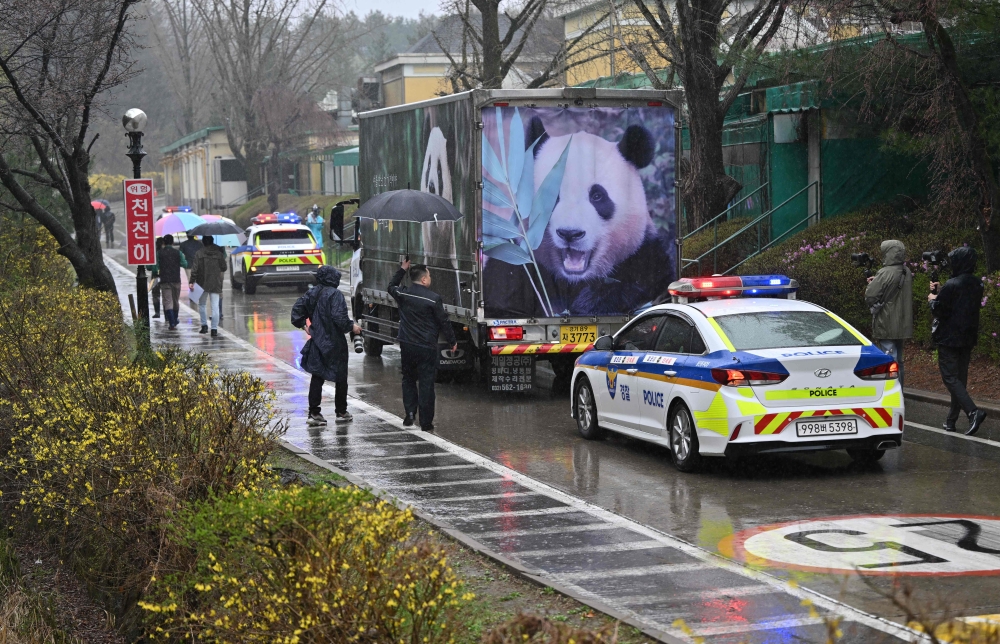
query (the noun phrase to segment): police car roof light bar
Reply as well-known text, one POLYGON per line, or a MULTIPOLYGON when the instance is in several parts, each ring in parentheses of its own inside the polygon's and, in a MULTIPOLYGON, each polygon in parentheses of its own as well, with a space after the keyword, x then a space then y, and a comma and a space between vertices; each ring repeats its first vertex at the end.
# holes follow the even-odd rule
POLYGON ((692 300, 713 300, 736 297, 784 297, 788 299, 795 299, 798 288, 798 282, 783 275, 756 275, 754 276, 717 276, 694 278, 683 278, 670 284, 668 290, 674 303, 686 303, 692 300))

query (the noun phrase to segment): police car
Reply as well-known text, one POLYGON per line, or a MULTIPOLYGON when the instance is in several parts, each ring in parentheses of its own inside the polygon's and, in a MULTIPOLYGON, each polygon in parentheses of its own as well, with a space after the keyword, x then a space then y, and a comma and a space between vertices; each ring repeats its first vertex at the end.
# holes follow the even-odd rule
POLYGON ((669 285, 672 302, 647 308, 613 336, 600 337, 592 350, 578 357, 573 376, 572 413, 583 438, 601 439, 607 430, 669 447, 675 467, 684 472, 697 469, 703 457, 845 449, 855 461, 872 462, 901 444, 904 408, 897 363, 841 318, 817 305, 796 300, 797 283, 783 275, 683 279, 669 285))
POLYGON ((248 294, 254 294, 259 284, 271 286, 286 285, 297 285, 300 291, 305 291, 314 280, 315 272, 325 263, 323 252, 319 247, 312 231, 293 213, 267 213, 251 219, 252 225, 245 230, 246 238, 244 245, 235 248, 230 255, 231 267, 230 274, 231 284, 234 289, 241 289, 248 294))

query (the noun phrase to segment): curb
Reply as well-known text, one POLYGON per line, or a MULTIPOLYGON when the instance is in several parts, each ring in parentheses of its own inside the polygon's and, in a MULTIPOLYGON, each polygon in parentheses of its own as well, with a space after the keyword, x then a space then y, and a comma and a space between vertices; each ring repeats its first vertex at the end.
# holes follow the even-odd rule
POLYGON ((355 486, 365 490, 401 509, 410 509, 414 516, 433 526, 445 535, 477 553, 498 563, 518 577, 540 587, 548 587, 573 600, 590 607, 636 629, 645 635, 665 644, 683 644, 683 641, 667 633, 654 629, 620 613, 615 609, 590 598, 582 597, 574 591, 564 587, 558 582, 544 579, 540 571, 529 568, 490 549, 447 523, 425 513, 419 509, 404 502, 387 492, 376 488, 363 479, 351 473, 347 472, 283 439, 277 439, 278 445, 290 453, 316 466, 337 474, 355 486))
MULTIPOLYGON (((903 388, 904 398, 916 401, 944 406, 950 406, 951 400, 949 395, 909 388, 903 388)), ((989 401, 975 400, 976 403, 979 408, 996 415, 1000 415, 1000 403, 989 401)))

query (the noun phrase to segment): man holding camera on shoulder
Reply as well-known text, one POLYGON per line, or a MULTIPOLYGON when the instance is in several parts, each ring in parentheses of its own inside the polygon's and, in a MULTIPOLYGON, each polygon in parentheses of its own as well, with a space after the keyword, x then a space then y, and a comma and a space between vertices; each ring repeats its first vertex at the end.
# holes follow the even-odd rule
POLYGON ((928 300, 934 316, 932 327, 932 337, 937 345, 939 367, 943 381, 951 396, 951 407, 944 426, 945 430, 955 432, 960 409, 966 413, 970 424, 965 435, 974 435, 987 417, 986 412, 978 409, 966 389, 971 352, 978 340, 979 322, 983 286, 981 280, 974 275, 976 264, 976 254, 973 248, 965 246, 952 250, 948 256, 953 276, 939 289, 939 282, 931 282, 928 300))
POLYGON ((913 319, 912 274, 905 265, 905 245, 897 240, 886 240, 881 243, 880 248, 883 258, 883 265, 876 275, 868 278, 865 300, 873 316, 872 335, 880 349, 894 358, 898 364, 900 385, 904 382, 903 344, 913 336, 913 319))

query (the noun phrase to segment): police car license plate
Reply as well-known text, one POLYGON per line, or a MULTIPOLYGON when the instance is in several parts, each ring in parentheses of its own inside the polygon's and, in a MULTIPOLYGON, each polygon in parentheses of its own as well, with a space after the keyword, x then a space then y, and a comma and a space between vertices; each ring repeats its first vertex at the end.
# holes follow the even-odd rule
POLYGON ((596 342, 597 336, 597 325, 565 325, 560 327, 560 343, 564 344, 587 343, 591 343, 596 342))
POLYGON ((293 265, 295 266, 276 266, 275 269, 277 271, 296 271, 300 270, 298 265, 293 265))
POLYGON ((798 437, 824 436, 829 435, 852 434, 858 433, 857 423, 857 419, 840 419, 836 420, 820 420, 798 421, 796 425, 796 433, 798 437))

